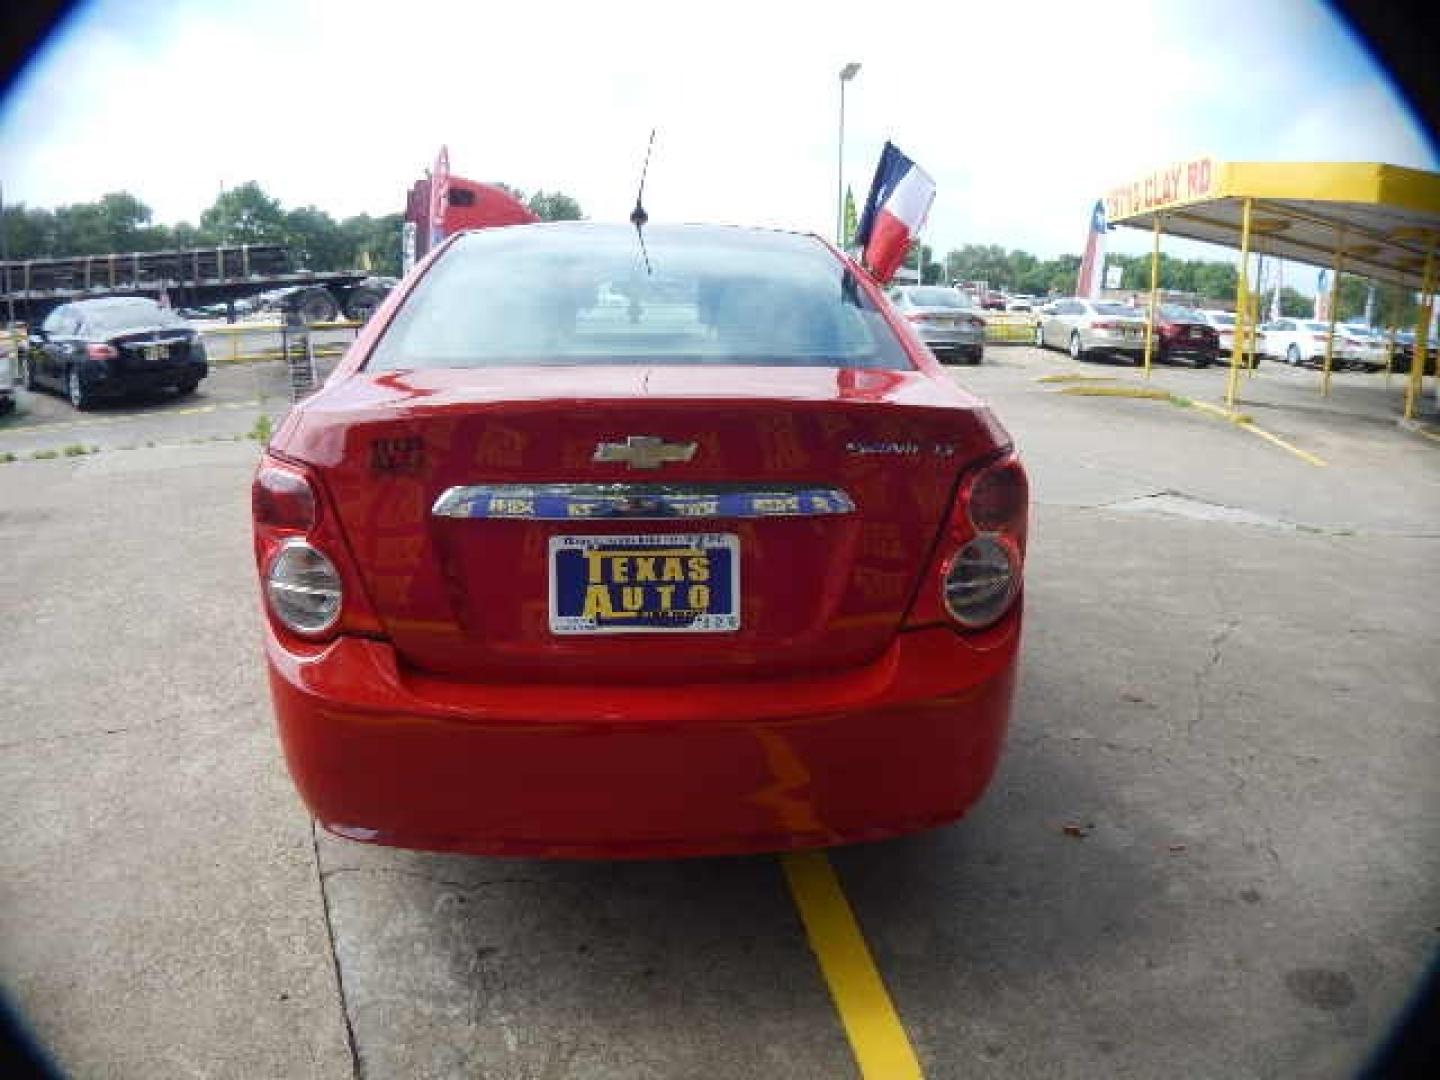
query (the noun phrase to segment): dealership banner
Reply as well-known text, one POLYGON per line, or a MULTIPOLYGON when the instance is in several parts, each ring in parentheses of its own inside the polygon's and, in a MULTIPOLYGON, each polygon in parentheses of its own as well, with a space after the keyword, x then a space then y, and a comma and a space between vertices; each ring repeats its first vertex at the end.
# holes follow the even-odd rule
POLYGON ((1133 181, 1110 189, 1104 196, 1106 216, 1112 223, 1141 214, 1204 200, 1217 194, 1220 189, 1220 166, 1211 158, 1206 157, 1162 167, 1133 181))

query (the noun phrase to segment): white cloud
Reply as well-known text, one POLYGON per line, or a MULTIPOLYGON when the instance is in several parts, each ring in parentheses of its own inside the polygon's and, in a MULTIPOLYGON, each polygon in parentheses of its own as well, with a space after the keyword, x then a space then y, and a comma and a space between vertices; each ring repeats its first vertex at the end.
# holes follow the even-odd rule
POLYGON ((849 59, 865 65, 848 92, 846 177, 861 200, 880 144, 889 136, 935 175, 941 187, 927 237, 941 249, 973 240, 1051 253, 1079 249, 1091 202, 1107 186, 1159 163, 1202 153, 1244 158, 1269 145, 1308 157, 1387 150, 1435 165, 1414 126, 1365 57, 1316 3, 1291 0, 1268 10, 1266 33, 1299 35, 1331 51, 1322 66, 1234 35, 1224 12, 1205 18, 1132 0, 1107 6, 910 4, 883 15, 873 4, 732 2, 718 9, 655 3, 513 5, 365 2, 337 6, 270 0, 220 6, 135 4, 97 0, 33 69, 0 114, 7 196, 43 205, 88 199, 123 186, 150 202, 162 220, 195 219, 221 187, 254 178, 288 205, 314 203, 338 215, 399 210, 406 190, 445 141, 458 174, 572 192, 594 218, 619 218, 629 211, 648 130, 659 128, 646 203, 656 219, 727 221, 831 231, 834 219, 837 71, 849 59))

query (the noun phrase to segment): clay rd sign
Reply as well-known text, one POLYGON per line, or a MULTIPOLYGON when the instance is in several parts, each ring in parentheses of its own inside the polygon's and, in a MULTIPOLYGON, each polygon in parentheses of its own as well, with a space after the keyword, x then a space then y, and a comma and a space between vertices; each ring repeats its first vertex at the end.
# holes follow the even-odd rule
POLYGON ((1200 201, 1213 196, 1219 189, 1219 166, 1208 157, 1166 166, 1134 181, 1111 189, 1104 198, 1107 221, 1111 223, 1153 211, 1200 201))

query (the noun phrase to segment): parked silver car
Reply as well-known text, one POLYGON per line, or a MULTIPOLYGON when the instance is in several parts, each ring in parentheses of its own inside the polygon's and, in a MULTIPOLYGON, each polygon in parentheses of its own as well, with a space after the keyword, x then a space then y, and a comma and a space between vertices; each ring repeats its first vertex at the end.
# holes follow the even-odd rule
POLYGON ((1076 361, 1097 353, 1109 353, 1127 356, 1139 363, 1143 359, 1146 321, 1144 313, 1121 303, 1074 298, 1054 301, 1041 309, 1035 331, 1035 343, 1038 347, 1065 348, 1076 361))
POLYGON ((914 327, 923 341, 943 362, 947 356, 958 355, 971 364, 978 364, 982 361, 986 322, 982 313, 968 295, 947 286, 905 286, 892 289, 888 295, 899 311, 914 327))

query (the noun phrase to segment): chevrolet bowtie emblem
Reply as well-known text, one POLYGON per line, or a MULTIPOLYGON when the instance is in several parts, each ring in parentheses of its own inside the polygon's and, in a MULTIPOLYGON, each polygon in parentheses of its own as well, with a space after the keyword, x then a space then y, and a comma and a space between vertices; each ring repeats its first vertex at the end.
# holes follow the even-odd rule
POLYGON ((632 469, 655 469, 663 464, 671 462, 689 462, 697 450, 697 443, 668 443, 657 436, 627 436, 624 442, 602 442, 597 445, 592 460, 596 462, 613 463, 625 463, 632 469))

